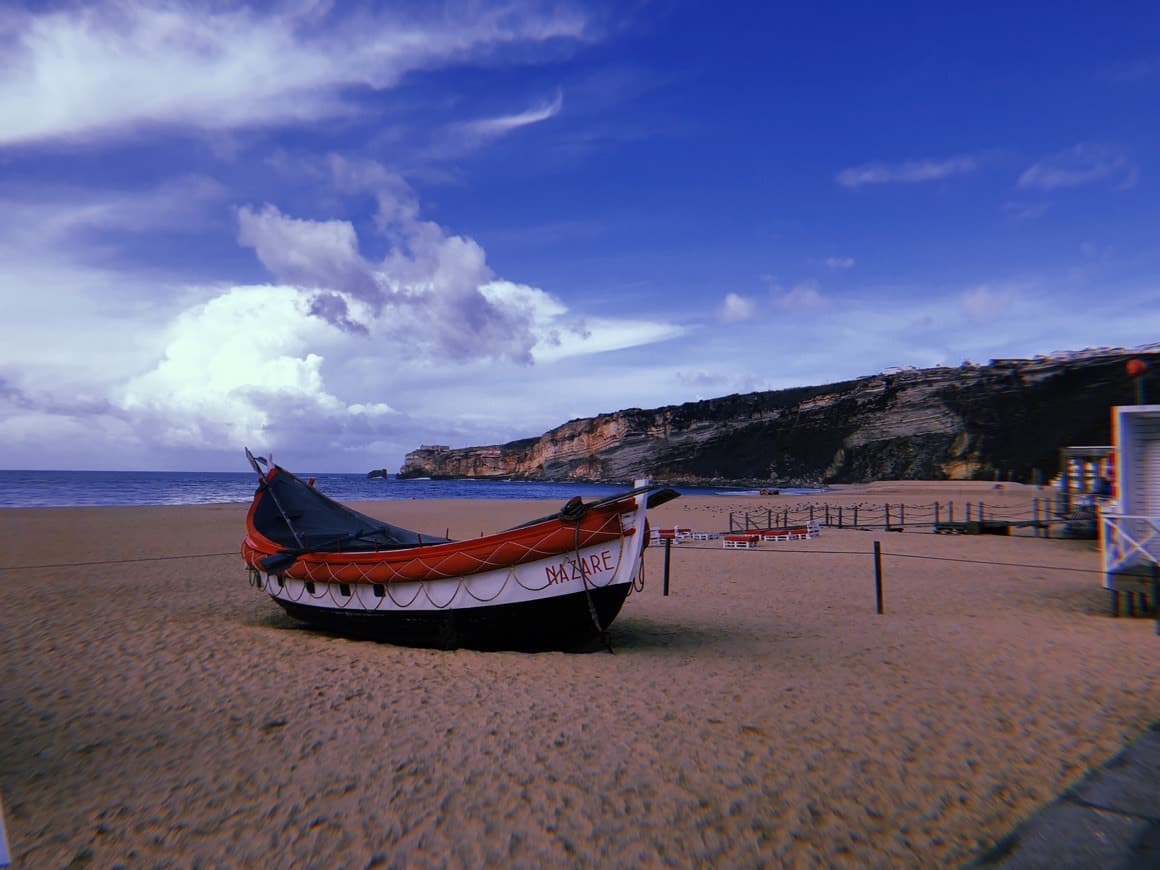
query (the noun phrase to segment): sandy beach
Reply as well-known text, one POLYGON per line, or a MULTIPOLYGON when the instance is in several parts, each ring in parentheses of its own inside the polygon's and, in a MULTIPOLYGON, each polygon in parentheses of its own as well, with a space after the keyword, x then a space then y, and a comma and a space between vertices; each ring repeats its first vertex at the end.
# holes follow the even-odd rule
MULTIPOLYGON (((1160 642, 1151 619, 1109 618, 1095 541, 931 534, 928 529, 827 529, 816 539, 733 552, 708 541, 672 547, 670 596, 661 596, 662 549, 647 551, 645 590, 631 595, 610 634, 615 652, 518 654, 412 649, 315 633, 290 620, 267 596, 248 586, 238 552, 245 505, 0 510, 0 566, 52 565, 0 572, 0 787, 15 866, 296 863, 315 866, 689 864, 819 866, 940 866, 968 861, 1160 717, 1160 642), (872 544, 882 543, 886 613, 875 613, 872 544)), ((367 502, 359 508, 409 527, 462 538, 497 530, 553 510, 556 502, 367 502)), ((841 488, 812 500, 846 505, 983 499, 996 510, 1021 511, 1043 493, 1023 486, 903 483, 841 488)), ((734 517, 805 503, 804 496, 704 497, 678 499, 652 512, 652 523, 720 531, 734 517)))

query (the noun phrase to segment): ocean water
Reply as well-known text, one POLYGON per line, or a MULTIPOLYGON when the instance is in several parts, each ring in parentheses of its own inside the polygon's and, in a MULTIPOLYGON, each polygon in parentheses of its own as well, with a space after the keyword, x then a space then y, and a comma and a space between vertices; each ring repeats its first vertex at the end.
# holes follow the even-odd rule
MULTIPOLYGON (((28 471, 0 470, 0 507, 34 507, 142 505, 181 505, 251 501, 256 485, 256 474, 247 472, 28 471)), ((298 474, 305 479, 314 476, 317 489, 339 502, 402 499, 550 499, 564 501, 576 495, 587 501, 625 490, 624 486, 601 484, 463 480, 427 480, 369 479, 363 474, 298 474)), ((723 495, 756 494, 753 490, 677 488, 686 495, 723 495)), ((783 494, 808 493, 814 490, 782 490, 783 494)))

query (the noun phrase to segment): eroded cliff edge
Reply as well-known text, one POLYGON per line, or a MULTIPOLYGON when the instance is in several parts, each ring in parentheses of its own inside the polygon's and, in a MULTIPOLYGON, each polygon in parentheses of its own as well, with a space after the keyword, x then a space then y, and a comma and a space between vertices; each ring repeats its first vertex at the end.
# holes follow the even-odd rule
POLYGON ((735 395, 649 410, 629 409, 568 422, 540 436, 500 445, 462 448, 427 446, 408 453, 399 477, 454 477, 544 480, 625 481, 646 475, 663 480, 710 484, 746 482, 787 486, 861 482, 883 479, 1031 479, 1035 468, 1050 476, 1057 470, 1059 446, 1110 443, 1110 407, 1134 402, 1134 385, 1125 372, 1126 360, 1139 357, 1149 365, 1144 384, 1148 396, 1160 395, 1160 350, 1154 344, 1146 349, 1086 351, 1046 358, 994 360, 987 365, 900 370, 827 385, 735 395))

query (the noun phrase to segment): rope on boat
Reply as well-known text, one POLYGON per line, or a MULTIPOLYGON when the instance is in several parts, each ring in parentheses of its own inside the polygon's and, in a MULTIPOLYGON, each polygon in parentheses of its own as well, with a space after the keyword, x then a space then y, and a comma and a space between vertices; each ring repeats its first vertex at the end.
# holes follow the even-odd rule
POLYGON ((584 588, 588 612, 597 633, 605 642, 611 654, 613 650, 605 627, 601 625, 589 585, 587 573, 584 569, 580 549, 580 527, 581 521, 587 509, 582 503, 579 497, 575 497, 567 503, 560 513, 561 521, 573 522, 575 526, 574 547, 576 562, 580 567, 580 572, 584 588))

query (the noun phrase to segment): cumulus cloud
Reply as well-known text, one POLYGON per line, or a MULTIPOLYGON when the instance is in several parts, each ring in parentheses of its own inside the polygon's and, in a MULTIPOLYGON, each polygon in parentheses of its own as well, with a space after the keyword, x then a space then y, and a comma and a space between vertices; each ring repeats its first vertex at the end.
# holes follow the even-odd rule
POLYGON ((1123 149, 1113 146, 1097 144, 1079 144, 1048 157, 1025 170, 1018 179, 1018 187, 1048 191, 1100 182, 1104 182, 1117 189, 1129 189, 1135 186, 1139 173, 1138 166, 1123 149))
POLYGON ((587 18, 564 7, 541 7, 534 4, 467 5, 456 15, 437 8, 428 13, 405 12, 392 5, 339 16, 325 3, 288 4, 272 11, 155 1, 134 3, 108 2, 67 6, 40 12, 6 12, 0 24, 6 58, 0 85, 0 146, 51 140, 115 136, 145 124, 162 124, 214 130, 317 120, 350 113, 349 99, 356 90, 390 88, 406 73, 485 56, 503 48, 585 37, 587 18))
POLYGON ((311 220, 288 215, 272 204, 237 208, 239 243, 250 248, 279 282, 276 286, 236 286, 218 291, 175 317, 164 334, 164 354, 149 370, 130 379, 115 405, 163 444, 177 447, 251 443, 272 447, 302 440, 308 430, 332 444, 369 443, 407 416, 395 412, 385 397, 414 390, 400 382, 458 369, 478 377, 490 369, 556 363, 568 357, 628 349, 682 335, 684 328, 660 322, 627 318, 581 317, 546 290, 496 277, 480 244, 422 219, 415 195, 403 181, 377 164, 332 158, 324 163, 335 188, 350 195, 370 195, 376 204, 375 239, 387 252, 377 260, 363 255, 355 225, 343 220, 311 220))
POLYGON ((314 290, 309 313, 349 332, 374 333, 374 320, 390 324, 394 343, 411 348, 418 356, 462 361, 489 358, 525 363, 658 341, 681 332, 668 324, 607 319, 589 322, 570 314, 563 304, 544 290, 498 278, 487 263, 486 252, 474 239, 447 232, 434 222, 421 219, 415 194, 403 180, 377 163, 332 157, 325 163, 337 189, 345 193, 370 195, 376 203, 377 240, 388 245, 384 257, 374 261, 362 255, 355 227, 345 220, 314 221, 285 215, 274 205, 238 209, 240 243, 253 248, 263 264, 280 282, 314 290), (362 304, 362 314, 352 313, 354 303, 362 304))
POLYGON ((751 319, 757 312, 757 305, 753 299, 731 292, 726 295, 718 309, 718 317, 727 324, 751 319))
POLYGON ((259 443, 273 445, 310 420, 333 420, 342 416, 390 413, 386 405, 346 405, 327 389, 322 372, 325 348, 336 345, 337 330, 310 313, 310 295, 292 286, 235 287, 180 314, 168 329, 164 356, 153 369, 129 380, 118 400, 119 408, 155 432, 163 444, 201 448, 229 444, 259 443))
POLYGON ((242 245, 253 248, 260 261, 279 279, 300 286, 341 290, 368 301, 378 301, 379 290, 368 265, 359 254, 357 234, 349 221, 334 220, 318 221, 293 218, 283 214, 277 207, 267 204, 257 211, 245 205, 238 210, 239 241, 242 245))
POLYGON ((909 160, 899 163, 872 162, 840 171, 835 178, 840 186, 850 189, 856 189, 862 186, 880 184, 913 183, 936 181, 973 172, 978 168, 979 162, 977 157, 962 155, 939 160, 909 160))

